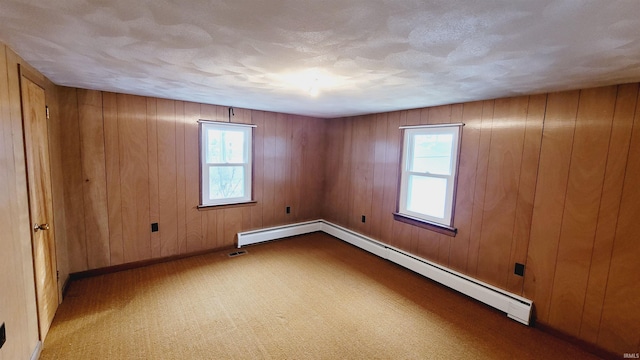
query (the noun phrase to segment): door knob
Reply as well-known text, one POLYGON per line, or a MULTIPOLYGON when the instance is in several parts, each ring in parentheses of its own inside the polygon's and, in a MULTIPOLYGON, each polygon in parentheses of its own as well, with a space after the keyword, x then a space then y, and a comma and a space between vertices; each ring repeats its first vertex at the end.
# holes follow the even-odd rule
POLYGON ((36 232, 40 230, 49 230, 50 228, 49 224, 37 224, 37 222, 34 226, 34 232, 36 232))

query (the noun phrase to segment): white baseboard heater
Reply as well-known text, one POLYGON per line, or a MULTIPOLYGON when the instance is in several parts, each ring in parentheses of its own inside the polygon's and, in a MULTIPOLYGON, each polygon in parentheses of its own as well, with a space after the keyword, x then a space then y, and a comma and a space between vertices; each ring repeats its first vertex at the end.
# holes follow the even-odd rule
POLYGON ((508 317, 525 325, 529 325, 533 302, 529 300, 480 281, 455 271, 408 253, 348 229, 323 220, 316 220, 306 222, 256 230, 238 233, 238 248, 247 245, 299 235, 321 231, 404 267, 455 290, 506 313, 508 317))

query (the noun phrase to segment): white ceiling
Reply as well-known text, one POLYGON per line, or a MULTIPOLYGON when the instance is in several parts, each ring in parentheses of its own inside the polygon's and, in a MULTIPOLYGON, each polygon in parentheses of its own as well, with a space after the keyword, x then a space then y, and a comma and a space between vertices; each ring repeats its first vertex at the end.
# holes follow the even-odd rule
POLYGON ((77 87, 330 118, 558 90, 640 81, 640 0, 498 1, 430 0, 124 0, 0 0, 0 39, 56 84, 77 87), (309 88, 317 86, 318 96, 310 96, 309 88))

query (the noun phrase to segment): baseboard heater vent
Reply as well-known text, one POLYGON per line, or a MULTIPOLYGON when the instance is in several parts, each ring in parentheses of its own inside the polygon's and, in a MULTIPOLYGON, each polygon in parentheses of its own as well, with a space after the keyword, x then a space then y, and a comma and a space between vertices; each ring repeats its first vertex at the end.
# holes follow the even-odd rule
POLYGON ((243 246, 273 240, 315 232, 322 231, 322 222, 318 220, 312 221, 299 223, 256 230, 238 233, 237 235, 238 241, 237 247, 239 248, 243 246))
POLYGON ((508 317, 525 325, 529 325, 532 308, 532 301, 508 292, 432 262, 415 256, 348 229, 323 220, 317 220, 295 224, 238 233, 238 249, 242 246, 304 234, 321 231, 404 267, 506 313, 508 317))

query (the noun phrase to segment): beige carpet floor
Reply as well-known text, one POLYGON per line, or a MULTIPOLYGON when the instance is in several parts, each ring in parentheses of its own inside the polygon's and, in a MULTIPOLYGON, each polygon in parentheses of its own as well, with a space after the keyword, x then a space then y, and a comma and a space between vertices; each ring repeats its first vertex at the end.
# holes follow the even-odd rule
POLYGON ((247 254, 231 258, 224 251, 76 281, 70 284, 67 296, 59 309, 43 348, 41 360, 54 359, 596 359, 596 357, 562 340, 509 319, 505 315, 400 267, 326 235, 318 233, 247 247, 247 254))

